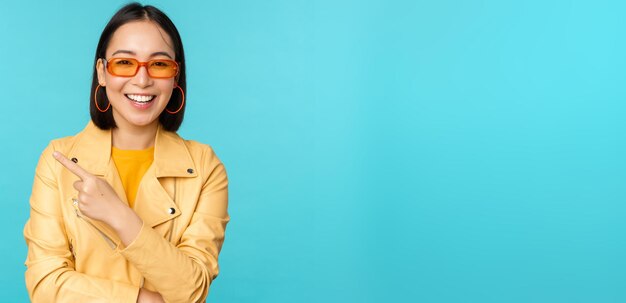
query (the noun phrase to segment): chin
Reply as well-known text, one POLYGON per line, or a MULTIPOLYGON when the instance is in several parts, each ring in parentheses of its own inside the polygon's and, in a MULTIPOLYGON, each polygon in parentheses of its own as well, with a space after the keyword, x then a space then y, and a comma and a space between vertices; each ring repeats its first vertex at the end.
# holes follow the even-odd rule
POLYGON ((114 112, 114 119, 117 120, 119 119, 125 122, 125 124, 130 125, 137 127, 141 127, 148 126, 152 125, 154 123, 158 123, 160 112, 156 113, 156 107, 144 112, 134 112, 133 110, 129 110, 125 112, 117 111, 114 112))
POLYGON ((148 115, 150 116, 136 117, 127 117, 125 120, 131 125, 140 127, 147 126, 148 126, 156 122, 158 123, 158 115, 148 115))
POLYGON ((137 126, 148 126, 153 124, 154 123, 158 123, 158 117, 155 118, 157 119, 149 120, 133 121, 129 121, 134 125, 137 126))

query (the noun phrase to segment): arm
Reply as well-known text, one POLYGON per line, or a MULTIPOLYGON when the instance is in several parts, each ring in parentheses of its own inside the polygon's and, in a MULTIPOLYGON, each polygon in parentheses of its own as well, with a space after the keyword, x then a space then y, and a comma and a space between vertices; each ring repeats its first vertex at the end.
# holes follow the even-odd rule
POLYGON ((228 184, 226 172, 224 167, 211 150, 204 162, 205 167, 202 171, 207 172, 208 176, 202 187, 193 216, 178 245, 173 245, 150 227, 144 224, 135 239, 119 252, 140 271, 146 279, 154 286, 167 302, 194 302, 203 301, 208 294, 208 289, 211 282, 218 274, 218 255, 224 239, 225 227, 229 219, 227 211, 228 195, 228 184))
POLYGON ((52 164, 52 144, 44 150, 37 166, 30 203, 31 207, 30 217, 24 229, 24 234, 28 249, 28 254, 26 262, 27 269, 25 275, 27 289, 32 302, 84 302, 105 299, 116 302, 136 302, 139 288, 132 285, 89 276, 75 271, 74 262, 64 224, 64 220, 60 204, 58 186, 52 164))

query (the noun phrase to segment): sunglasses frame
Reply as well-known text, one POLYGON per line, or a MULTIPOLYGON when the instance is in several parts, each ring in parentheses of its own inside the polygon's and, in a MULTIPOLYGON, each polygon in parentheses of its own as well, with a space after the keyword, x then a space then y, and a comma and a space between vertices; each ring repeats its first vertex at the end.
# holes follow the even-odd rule
POLYGON ((142 66, 145 66, 148 74, 151 78, 160 79, 167 79, 177 77, 180 71, 179 67, 179 63, 175 61, 167 59, 155 59, 144 62, 142 62, 136 59, 132 58, 115 57, 108 59, 102 58, 103 62, 104 62, 105 68, 111 75, 121 77, 134 77, 142 66), (155 61, 166 61, 174 64, 176 72, 173 76, 167 77, 163 77, 151 76, 149 68, 149 64, 155 61), (135 71, 132 75, 119 75, 114 73, 111 69, 111 65, 109 65, 109 60, 125 60, 134 61, 138 63, 138 65, 135 71))

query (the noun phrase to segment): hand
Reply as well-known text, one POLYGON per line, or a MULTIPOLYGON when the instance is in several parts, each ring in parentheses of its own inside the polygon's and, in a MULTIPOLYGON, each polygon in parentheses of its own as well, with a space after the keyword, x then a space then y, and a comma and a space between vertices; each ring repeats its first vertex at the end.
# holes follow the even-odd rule
POLYGON ((150 291, 144 288, 141 288, 137 299, 137 303, 157 303, 155 302, 161 303, 165 303, 165 302, 162 297, 159 293, 150 291))
POLYGON ((79 177, 79 181, 74 182, 73 186, 78 192, 77 198, 78 200, 78 206, 82 214, 90 218, 102 221, 112 226, 112 221, 120 212, 124 210, 124 207, 128 208, 117 195, 113 188, 104 180, 89 173, 77 164, 70 160, 60 153, 55 151, 53 155, 55 159, 75 175, 79 177))
POLYGON ((137 236, 143 224, 142 220, 132 209, 122 202, 112 187, 104 180, 89 173, 77 164, 70 160, 56 150, 53 154, 54 158, 80 179, 73 184, 74 188, 78 191, 78 207, 82 214, 92 219, 99 220, 111 226, 117 233, 124 245, 129 245, 137 236))

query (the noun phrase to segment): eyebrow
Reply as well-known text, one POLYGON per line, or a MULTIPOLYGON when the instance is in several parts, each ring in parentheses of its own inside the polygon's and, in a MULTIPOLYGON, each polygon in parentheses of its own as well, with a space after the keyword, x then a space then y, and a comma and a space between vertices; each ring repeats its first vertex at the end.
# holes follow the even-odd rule
MULTIPOLYGON (((112 56, 122 53, 131 55, 135 56, 136 54, 135 52, 128 50, 116 50, 112 55, 112 56)), ((171 59, 173 59, 168 53, 160 51, 161 52, 155 52, 150 55, 150 57, 160 56, 159 55, 165 56, 171 59)))

